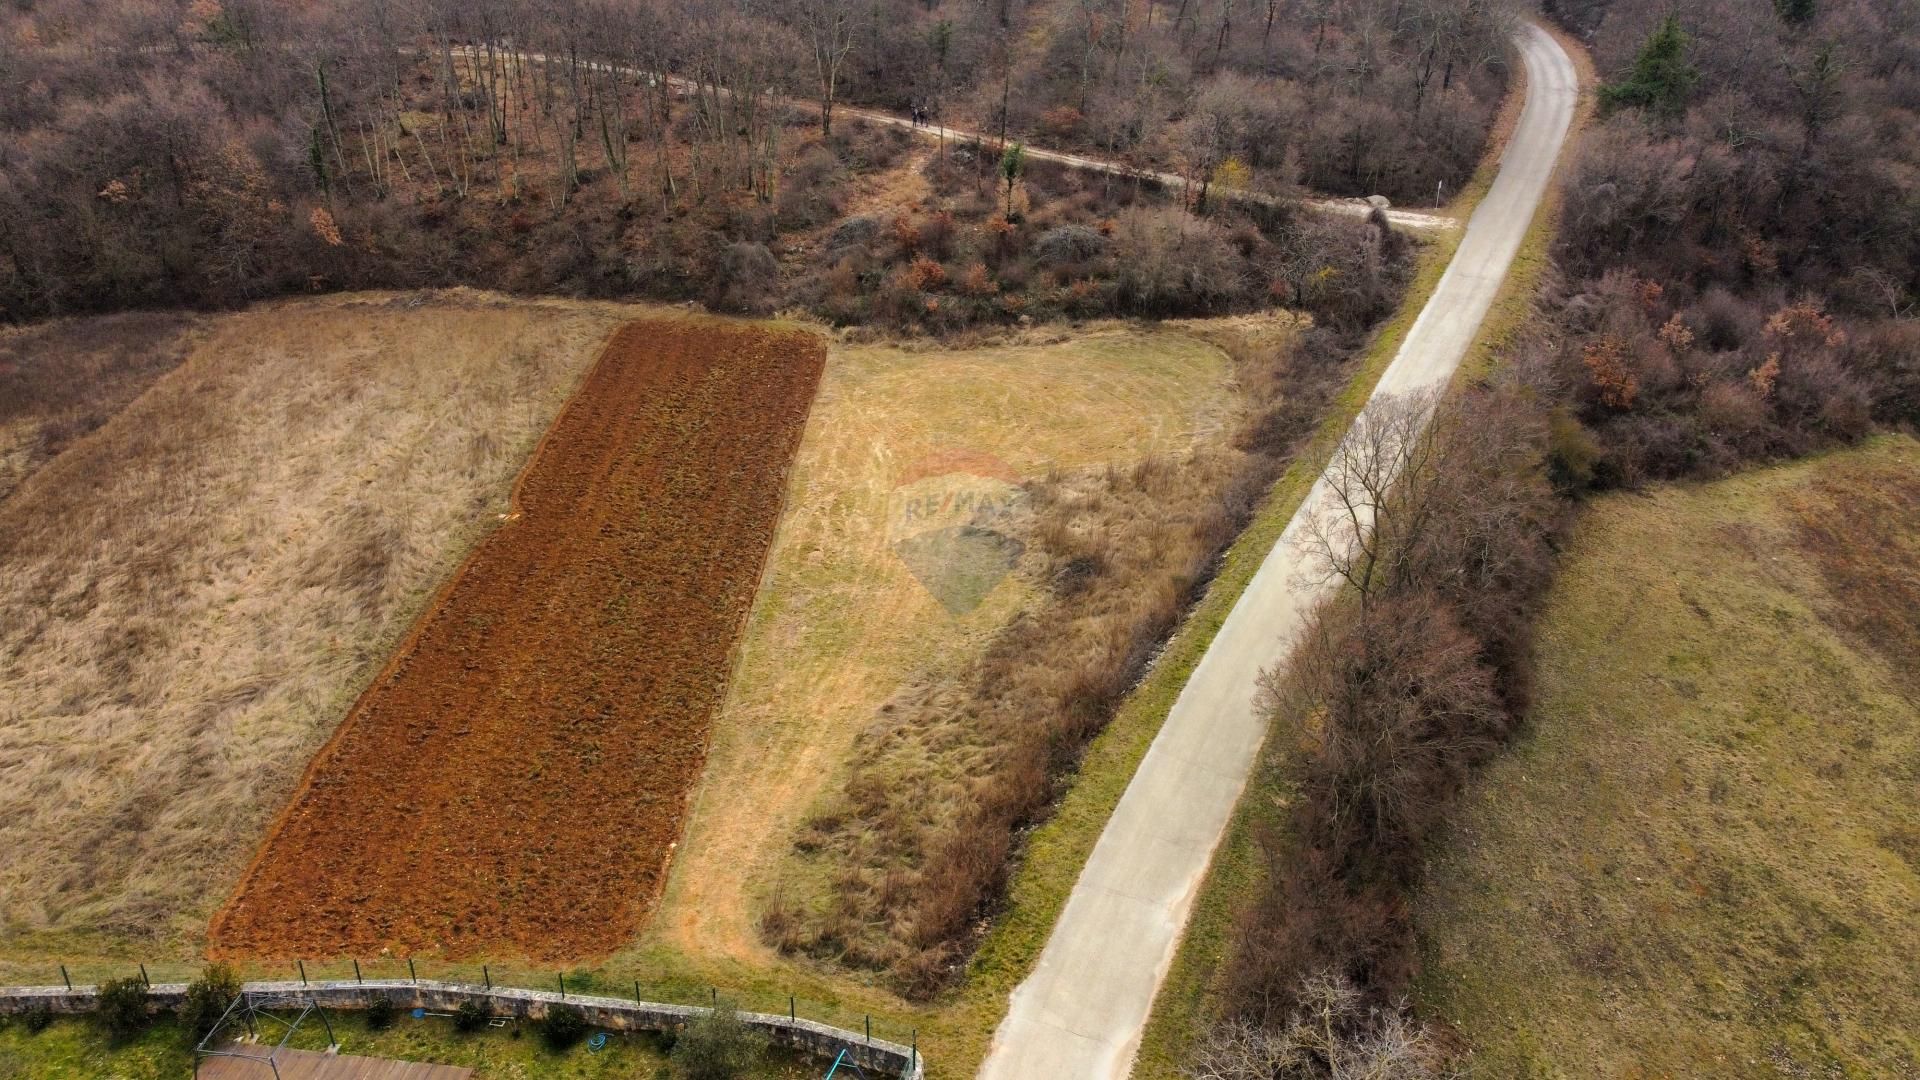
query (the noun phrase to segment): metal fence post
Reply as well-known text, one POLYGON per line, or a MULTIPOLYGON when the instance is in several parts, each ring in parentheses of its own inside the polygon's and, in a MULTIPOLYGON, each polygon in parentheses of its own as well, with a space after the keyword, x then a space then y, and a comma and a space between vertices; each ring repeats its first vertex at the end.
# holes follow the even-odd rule
POLYGON ((72 991, 73 988, 70 977, 64 964, 60 964, 60 970, 68 991, 72 991))
POLYGON ((797 1009, 795 995, 789 994, 790 1012, 790 1021, 797 1022, 797 1009))
POLYGON ((557 973, 557 977, 560 996, 563 1000, 565 996, 564 973, 557 973))
POLYGON ((143 963, 142 962, 139 966, 143 984, 151 989, 151 982, 143 963))
POLYGON ((411 981, 417 984, 417 973, 415 969, 413 958, 409 957, 407 961, 411 981))
POLYGON ((640 1003, 642 999, 641 989, 639 980, 636 979, 634 983, 634 992, 636 1004, 640 1003))
POLYGON ((483 977, 486 987, 489 991, 491 990, 490 971, 487 965, 483 965, 483 977))
POLYGON ((306 974, 304 970, 304 964, 303 960, 296 960, 301 981, 303 987, 307 986, 308 982, 306 974))
POLYGON ((871 1017, 868 1013, 865 1018, 865 1034, 866 1042, 871 1045, 871 1017))
POLYGON ((352 960, 355 978, 357 984, 363 984, 363 977, 357 959, 352 960))

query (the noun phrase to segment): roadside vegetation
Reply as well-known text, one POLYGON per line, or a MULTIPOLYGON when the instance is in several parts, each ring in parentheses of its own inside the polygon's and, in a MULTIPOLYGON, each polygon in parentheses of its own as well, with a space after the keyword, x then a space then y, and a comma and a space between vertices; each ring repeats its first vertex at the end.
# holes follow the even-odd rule
MULTIPOLYGON (((1383 195, 1399 203, 1425 205, 1459 190, 1477 164, 1512 71, 1506 43, 1520 4, 1450 0, 1313 4, 1219 0, 1108 0, 1018 3, 981 4, 971 61, 975 85, 955 94, 937 83, 926 91, 936 104, 949 98, 980 130, 1021 132, 1046 145, 1072 148, 1183 175, 1196 184, 1284 192, 1303 184, 1314 191, 1353 196, 1383 195)), ((932 15, 935 28, 953 17, 943 7, 932 15)))
POLYGON ((935 668, 911 679, 885 704, 853 748, 853 768, 838 791, 815 810, 796 844, 831 884, 830 896, 782 895, 762 920, 768 939, 783 949, 887 973, 890 984, 911 997, 924 998, 951 985, 999 907, 1024 834, 1050 812, 1082 756, 1218 570, 1220 556, 1238 535, 1354 372, 1359 341, 1319 327, 1276 335, 1249 321, 1205 330, 1228 351, 1244 396, 1229 438, 1197 452, 1077 474, 1058 473, 1023 484, 1031 525, 1023 534, 1040 557, 1026 568, 1040 585, 1040 598, 1002 628, 978 660, 935 668))
MULTIPOLYGON (((1260 854, 1226 861, 1250 869, 1221 968, 1206 989, 1213 1025, 1192 1076, 1325 1076, 1324 1052, 1282 1066, 1260 1056, 1333 984, 1352 986, 1374 1013, 1348 1030, 1343 1054, 1396 1029, 1422 962, 1413 907, 1470 780, 1533 717, 1533 636, 1567 510, 1602 490, 1713 476, 1857 442, 1877 428, 1905 428, 1919 420, 1920 355, 1912 318, 1920 277, 1912 188, 1897 181, 1919 160, 1912 123, 1920 92, 1911 58, 1920 36, 1899 9, 1864 3, 1666 7, 1628 2, 1548 5, 1596 43, 1601 113, 1564 171, 1559 234, 1531 325, 1511 337, 1473 384, 1456 388, 1430 432, 1414 438, 1393 406, 1365 419, 1335 472, 1381 514, 1382 529, 1352 556, 1321 544, 1346 587, 1294 649, 1269 691, 1276 733, 1252 796, 1269 804, 1235 835, 1260 854), (1403 477, 1389 493, 1369 481, 1385 456, 1403 477), (1492 478, 1475 471, 1481 461, 1503 462, 1492 478)), ((1561 1070, 1592 1059, 1591 1045, 1563 1044, 1527 1064, 1561 1070)), ((1908 573, 1884 558, 1851 574, 1853 594, 1908 573)), ((1452 1067, 1445 1059, 1405 1060, 1381 1075, 1427 1077, 1452 1067)), ((1893 782, 1876 751, 1865 747, 1847 767, 1893 782)), ((1652 965, 1665 947, 1639 938, 1613 946, 1652 965)), ((1868 614, 1871 635, 1909 640, 1903 624, 1868 614)), ((1499 936, 1504 915, 1482 905, 1476 933, 1499 936)), ((1510 1056, 1537 1034, 1522 1026, 1498 1034, 1510 1056)), ((1589 1004, 1580 1019, 1597 1038, 1609 1013, 1589 1004)), ((1563 815, 1590 814, 1570 780, 1563 815)), ((1506 967, 1506 1000, 1534 981, 1506 967)), ((1592 686, 1617 684, 1620 672, 1598 666, 1592 686)), ((1657 991, 1639 999, 1651 1010, 1669 1004, 1657 991)), ((1660 979, 1696 977, 1677 962, 1660 979)))
POLYGON ((1436 853, 1415 911, 1425 965, 1416 1000, 1473 1044, 1475 1076, 1668 1074, 1699 1077, 1904 1075, 1920 1064, 1920 978, 1906 960, 1920 950, 1913 914, 1920 900, 1920 543, 1920 443, 1890 436, 1868 446, 1715 482, 1595 500, 1574 534, 1540 627, 1539 698, 1528 734, 1472 784, 1436 853))

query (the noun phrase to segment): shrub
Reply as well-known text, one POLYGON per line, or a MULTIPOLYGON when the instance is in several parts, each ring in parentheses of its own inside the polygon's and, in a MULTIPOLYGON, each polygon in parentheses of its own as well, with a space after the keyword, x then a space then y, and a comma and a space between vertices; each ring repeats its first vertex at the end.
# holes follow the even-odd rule
POLYGON ((1602 449, 1592 435, 1569 410, 1562 408, 1554 411, 1550 419, 1549 464, 1551 477, 1556 487, 1564 491, 1577 492, 1592 484, 1597 462, 1602 454, 1602 449))
POLYGON ((586 1036, 589 1026, 584 1012, 577 1007, 565 1003, 550 1006, 538 1022, 538 1029, 543 1039, 550 1048, 557 1050, 565 1049, 577 1043, 586 1036))
POLYGON ((872 216, 855 216, 846 219, 834 228, 827 243, 829 253, 838 253, 850 249, 868 250, 881 231, 881 222, 872 216))
POLYGON ((53 1020, 53 1013, 50 1007, 44 1004, 36 1004, 26 1009, 21 1015, 22 1024, 28 1032, 37 1034, 50 1026, 53 1020))
POLYGON ((947 277, 945 269, 937 262, 923 255, 914 259, 907 268, 906 279, 912 289, 920 292, 935 289, 945 284, 947 277))
POLYGON ((213 1030, 242 989, 240 981, 230 966, 215 964, 207 967, 198 979, 189 984, 179 1014, 183 1034, 190 1043, 196 1044, 213 1030))
POLYGON ((750 1074, 765 1052, 768 1042, 765 1035, 741 1019, 733 1002, 722 1002, 719 1007, 691 1022, 677 1037, 670 1055, 674 1075, 690 1080, 728 1080, 750 1074))
POLYGON ((999 285, 991 276, 984 264, 976 262, 968 267, 960 282, 959 289, 961 293, 969 297, 980 298, 990 297, 999 291, 999 285))
POLYGON ((1114 245, 1120 301, 1128 309, 1144 315, 1195 315, 1227 310, 1240 299, 1248 279, 1247 267, 1234 249, 1226 231, 1218 225, 1174 208, 1128 211, 1120 220, 1114 245))
POLYGON ((1043 264, 1052 266, 1085 262, 1105 254, 1110 245, 1106 237, 1094 229, 1077 225, 1064 225, 1049 230, 1040 236, 1033 246, 1033 254, 1043 264))
POLYGON ((148 986, 139 976, 104 982, 99 989, 96 1006, 97 1017, 110 1036, 116 1039, 125 1039, 136 1035, 146 1027, 150 1020, 148 986))
POLYGON ((453 1015, 453 1025, 457 1031, 468 1033, 478 1031, 485 1027, 491 1018, 490 1010, 478 1000, 468 999, 460 1003, 456 1008, 453 1015))
POLYGON ((957 229, 954 214, 948 210, 940 210, 930 216, 921 226, 919 232, 919 245, 935 258, 945 259, 951 256, 957 229))
POLYGON ((1442 1052, 1428 1032, 1397 1009, 1364 1008, 1361 995, 1348 980, 1328 972, 1304 980, 1297 994, 1300 1004, 1284 1023, 1270 1028, 1239 1019, 1217 1027, 1201 1042, 1184 1073, 1195 1080, 1341 1080, 1364 1077, 1370 1080, 1436 1080, 1449 1075, 1442 1052))
POLYGON ((764 314, 772 310, 777 300, 779 276, 778 263, 766 245, 756 242, 739 242, 727 246, 720 255, 708 303, 717 310, 745 314, 764 314))
POLYGON ((364 1011, 364 1020, 369 1030, 378 1031, 390 1027, 397 1017, 398 1009, 392 1000, 383 996, 374 999, 364 1011))

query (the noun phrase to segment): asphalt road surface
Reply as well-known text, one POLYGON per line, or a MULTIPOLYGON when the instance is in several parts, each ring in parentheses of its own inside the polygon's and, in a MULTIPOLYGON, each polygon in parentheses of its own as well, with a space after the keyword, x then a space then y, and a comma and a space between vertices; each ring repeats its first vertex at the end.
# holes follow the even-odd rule
MULTIPOLYGON (((989 1080, 1119 1080, 1128 1076, 1157 992, 1169 968, 1211 858, 1246 783, 1266 731, 1254 705, 1258 674, 1278 661, 1312 606, 1329 592, 1300 546, 1304 523, 1326 512, 1330 494, 1325 479, 1316 484, 1236 605, 1185 686, 1095 847, 1032 974, 1015 990, 980 1075, 989 1080)), ((1572 61, 1548 33, 1528 23, 1516 35, 1527 73, 1527 100, 1492 187, 1472 215, 1453 260, 1374 393, 1374 399, 1431 389, 1450 379, 1465 356, 1505 277, 1549 183, 1574 113, 1578 84, 1572 61)))

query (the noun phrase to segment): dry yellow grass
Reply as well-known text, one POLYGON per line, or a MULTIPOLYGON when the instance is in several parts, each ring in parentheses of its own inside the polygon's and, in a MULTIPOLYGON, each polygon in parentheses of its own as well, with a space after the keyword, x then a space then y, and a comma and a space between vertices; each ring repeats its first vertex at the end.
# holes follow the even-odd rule
POLYGON ((782 964, 761 941, 755 919, 792 852, 793 827, 824 790, 842 780, 853 739, 904 681, 931 668, 963 665, 983 651, 988 638, 1034 598, 1035 584, 1021 573, 985 577, 955 605, 969 608, 955 612, 916 577, 896 547, 922 527, 944 523, 947 497, 1004 498, 1016 480, 1070 468, 1178 452, 1223 433, 1234 403, 1226 354, 1187 332, 1109 327, 1074 334, 1037 334, 1013 343, 962 349, 835 345, 790 484, 788 507, 773 549, 689 829, 652 934, 653 943, 701 962, 730 961, 761 969, 782 964))
POLYGON ((498 516, 524 459, 613 328, 639 309, 607 304, 512 301, 466 291, 435 295, 374 295, 276 304, 204 321, 186 360, 110 421, 39 469, 0 505, 0 879, 0 962, 137 949, 145 956, 191 948, 302 768, 442 579, 498 516))
POLYGON ((13 491, 25 478, 73 442, 99 427, 184 357, 197 318, 186 314, 135 312, 93 318, 56 320, 25 327, 0 327, 0 500, 13 491))

